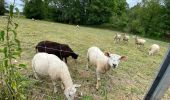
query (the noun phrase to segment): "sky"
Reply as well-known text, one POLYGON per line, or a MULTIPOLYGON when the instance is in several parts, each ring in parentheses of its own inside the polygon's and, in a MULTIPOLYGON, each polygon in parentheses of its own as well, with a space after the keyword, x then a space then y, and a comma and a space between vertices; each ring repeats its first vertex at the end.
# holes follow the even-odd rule
MULTIPOLYGON (((134 6, 139 2, 141 2, 141 0, 126 0, 129 5, 129 7, 133 7, 134 6)), ((15 0, 16 4, 17 7, 21 12, 23 8, 24 7, 20 5, 22 5, 22 1, 20 0, 15 0)), ((8 4, 12 3, 14 0, 5 0, 8 4)))
POLYGON ((143 0, 126 0, 126 1, 129 5, 129 7, 133 7, 134 6, 138 3, 142 1, 143 0))

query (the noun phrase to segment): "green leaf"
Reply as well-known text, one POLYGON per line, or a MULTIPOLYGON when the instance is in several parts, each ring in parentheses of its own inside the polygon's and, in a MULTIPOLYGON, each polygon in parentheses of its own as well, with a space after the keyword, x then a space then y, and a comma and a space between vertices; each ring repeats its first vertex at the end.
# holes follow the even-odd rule
POLYGON ((14 5, 11 4, 10 7, 10 12, 9 10, 10 16, 11 17, 13 17, 13 13, 14 5))
POLYGON ((25 95, 20 93, 20 96, 22 100, 26 100, 26 96, 25 95))
POLYGON ((19 67, 22 68, 26 69, 26 65, 24 64, 19 64, 19 67))
POLYGON ((18 48, 16 48, 20 51, 21 51, 21 47, 20 42, 18 39, 15 39, 15 41, 17 44, 18 48))
POLYGON ((10 58, 16 59, 18 57, 15 57, 14 55, 10 58))
POLYGON ((20 41, 17 39, 15 39, 15 42, 18 44, 20 44, 20 41))
POLYGON ((16 51, 12 53, 13 55, 20 56, 21 52, 20 51, 16 51))
POLYGON ((11 30, 14 34, 14 39, 16 39, 17 34, 15 30, 11 30))
POLYGON ((7 56, 7 47, 4 47, 3 52, 5 56, 6 58, 7 56))
POLYGON ((13 81, 12 83, 12 87, 16 92, 17 90, 17 86, 15 81, 13 81))
POLYGON ((4 66, 7 67, 8 65, 8 59, 3 59, 4 61, 4 66))
POLYGON ((16 23, 14 23, 15 27, 16 30, 18 28, 18 24, 16 23))
POLYGON ((4 37, 5 33, 6 32, 2 31, 0 33, 0 42, 1 40, 4 41, 4 37))

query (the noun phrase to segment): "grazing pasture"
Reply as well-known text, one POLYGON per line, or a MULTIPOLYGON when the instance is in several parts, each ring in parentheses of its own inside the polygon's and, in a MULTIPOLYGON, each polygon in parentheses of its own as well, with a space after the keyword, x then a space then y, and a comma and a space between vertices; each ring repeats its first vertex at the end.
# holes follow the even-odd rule
MULTIPOLYGON (((130 38, 128 43, 121 42, 119 43, 114 43, 114 37, 116 33, 124 34, 123 33, 115 31, 104 29, 95 28, 79 26, 79 28, 76 27, 76 25, 72 25, 42 21, 36 20, 38 21, 34 21, 27 19, 14 19, 19 24, 18 33, 18 37, 21 41, 22 49, 23 50, 21 58, 17 61, 27 64, 27 70, 22 70, 23 74, 29 77, 31 81, 35 81, 29 84, 30 88, 27 90, 29 97, 33 100, 50 100, 57 97, 57 100, 63 100, 64 96, 62 89, 60 88, 60 84, 57 84, 58 92, 57 94, 53 94, 53 85, 51 84, 51 80, 46 81, 42 83, 38 82, 33 77, 33 73, 31 67, 31 61, 36 52, 35 47, 37 43, 41 41, 46 40, 54 41, 60 43, 68 44, 75 52, 79 54, 79 57, 76 64, 72 58, 68 58, 68 67, 72 78, 74 83, 81 84, 81 87, 77 89, 78 93, 76 99, 81 100, 142 100, 147 91, 157 72, 166 52, 168 47, 168 43, 145 38, 146 42, 143 48, 137 48, 134 38, 128 34, 130 38), (95 88, 96 80, 95 71, 95 67, 91 66, 88 71, 85 70, 87 61, 86 57, 87 53, 87 49, 92 46, 98 46, 102 51, 106 51, 112 53, 128 56, 128 60, 120 63, 118 68, 109 71, 105 74, 101 75, 101 86, 97 92, 95 88), (148 53, 149 47, 153 44, 160 44, 160 52, 153 56, 149 56, 148 53)), ((0 29, 4 29, 7 22, 5 18, 0 17, 0 29)), ((170 100, 170 92, 167 92, 165 96, 164 95, 164 100, 170 100)))

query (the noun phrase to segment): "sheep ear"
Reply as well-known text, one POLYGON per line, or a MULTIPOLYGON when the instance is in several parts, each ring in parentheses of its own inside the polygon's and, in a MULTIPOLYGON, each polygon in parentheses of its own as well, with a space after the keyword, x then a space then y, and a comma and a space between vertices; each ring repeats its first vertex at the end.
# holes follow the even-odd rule
POLYGON ((76 88, 80 87, 82 85, 78 84, 74 84, 73 86, 76 88))
POLYGON ((120 60, 122 60, 126 61, 128 58, 125 56, 121 56, 120 60))
POLYGON ((110 53, 108 52, 103 53, 106 54, 104 55, 110 57, 110 53))

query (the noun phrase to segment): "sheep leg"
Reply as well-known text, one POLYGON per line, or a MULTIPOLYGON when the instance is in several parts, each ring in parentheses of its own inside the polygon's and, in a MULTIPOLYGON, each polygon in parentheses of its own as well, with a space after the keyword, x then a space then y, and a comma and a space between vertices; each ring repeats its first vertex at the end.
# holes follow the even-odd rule
POLYGON ((63 57, 61 57, 62 62, 63 61, 63 57))
POLYGON ((114 42, 116 40, 115 36, 114 38, 114 42))
POLYGON ((96 86, 97 91, 98 90, 100 85, 100 74, 98 70, 96 70, 97 81, 96 86))
POLYGON ((61 80, 61 89, 64 90, 64 86, 61 80))
POLYGON ((116 43, 118 43, 118 39, 116 39, 116 43))
POLYGON ((34 75, 37 80, 41 80, 40 79, 37 74, 38 73, 34 72, 34 75))
POLYGON ((33 71, 34 75, 37 80, 41 80, 40 79, 37 74, 34 68, 33 71))
POLYGON ((88 71, 89 67, 89 58, 87 54, 87 62, 86 67, 86 71, 88 71))
POLYGON ((114 41, 116 44, 117 42, 117 40, 115 36, 114 41))
POLYGON ((87 61, 86 67, 86 71, 88 71, 89 67, 89 65, 87 61))
POLYGON ((54 93, 56 93, 57 92, 56 83, 53 79, 52 81, 54 88, 54 93))
POLYGON ((67 64, 67 58, 65 56, 65 61, 67 64))
POLYGON ((89 68, 89 61, 87 61, 86 68, 87 72, 89 68))

